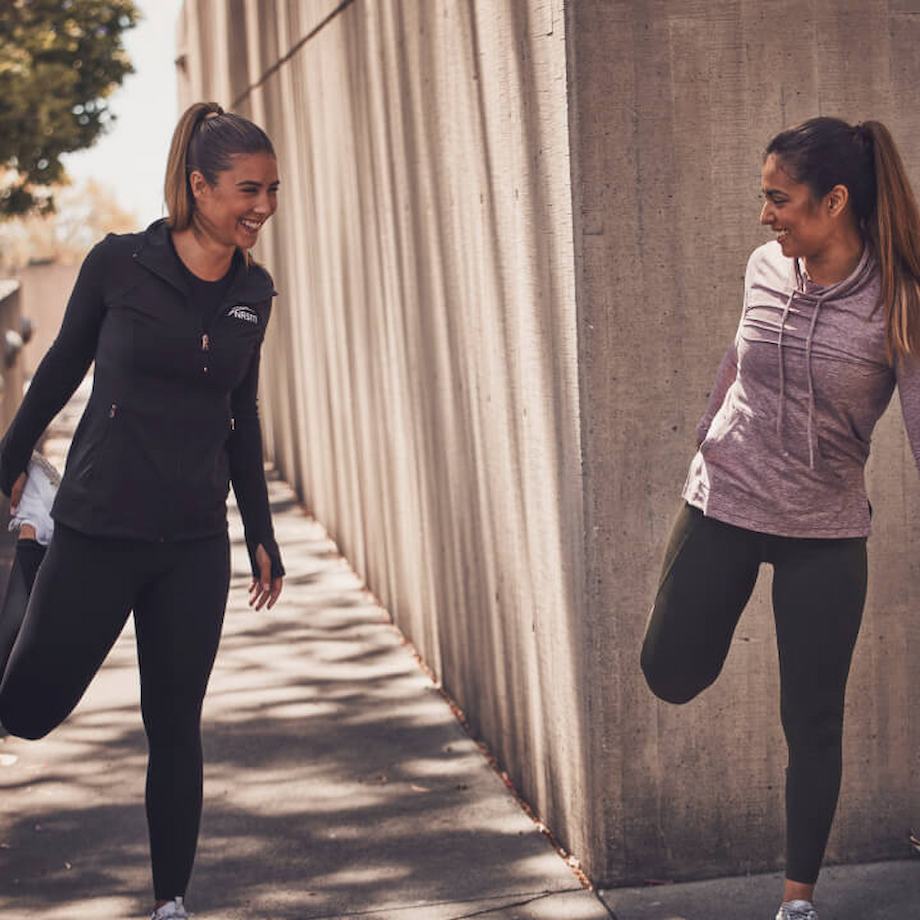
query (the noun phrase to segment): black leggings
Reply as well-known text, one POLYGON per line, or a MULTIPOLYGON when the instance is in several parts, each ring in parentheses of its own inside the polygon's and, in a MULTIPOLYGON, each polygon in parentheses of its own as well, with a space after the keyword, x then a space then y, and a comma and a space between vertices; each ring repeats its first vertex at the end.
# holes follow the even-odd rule
MULTIPOLYGON (((229 542, 226 534, 194 540, 166 543, 92 537, 58 524, 34 583, 26 614, 0 686, 0 722, 12 734, 31 739, 40 738, 63 721, 74 708, 121 632, 131 609, 134 613, 141 681, 141 706, 149 748, 146 794, 155 897, 161 901, 184 895, 192 869, 200 820, 202 795, 201 706, 219 642, 229 584, 229 542)), ((34 544, 22 552, 34 556, 34 544)))
POLYGON ((642 649, 641 664, 650 688, 658 697, 673 703, 686 703, 711 684, 721 672, 737 622, 752 592, 761 562, 773 564, 773 604, 780 660, 781 716, 789 752, 786 782, 786 878, 811 885, 817 880, 838 798, 842 767, 842 736, 845 687, 862 616, 867 584, 866 538, 812 539, 772 536, 732 526, 704 516, 696 507, 682 506, 667 546, 660 583, 642 649))

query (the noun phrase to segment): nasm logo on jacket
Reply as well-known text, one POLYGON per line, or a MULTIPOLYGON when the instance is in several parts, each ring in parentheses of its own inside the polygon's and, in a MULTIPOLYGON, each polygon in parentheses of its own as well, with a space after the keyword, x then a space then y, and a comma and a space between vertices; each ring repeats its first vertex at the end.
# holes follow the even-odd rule
POLYGON ((250 307, 245 305, 238 305, 233 307, 228 311, 227 315, 249 323, 258 324, 259 320, 258 314, 250 307))

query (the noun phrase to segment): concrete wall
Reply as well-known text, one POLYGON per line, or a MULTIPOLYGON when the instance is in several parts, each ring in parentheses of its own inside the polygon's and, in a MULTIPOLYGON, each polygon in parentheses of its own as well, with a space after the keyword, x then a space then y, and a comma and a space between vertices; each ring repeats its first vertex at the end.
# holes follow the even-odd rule
MULTIPOLYGON (((817 112, 887 119, 911 160, 920 132, 920 117, 904 103, 918 80, 919 2, 780 3, 596 0, 396 0, 389 2, 187 0, 179 30, 184 100, 214 97, 265 124, 278 148, 283 186, 280 210, 258 250, 282 290, 270 331, 263 386, 267 448, 468 716, 535 810, 599 883, 739 872, 781 865, 785 750, 779 730, 777 668, 767 596, 768 571, 742 623, 724 676, 702 699, 681 710, 655 702, 638 673, 638 650, 665 540, 692 450, 690 441, 720 355, 735 330, 745 258, 764 235, 757 226, 760 149, 777 129, 817 112)), ((908 670, 919 649, 920 490, 895 409, 879 427, 870 475, 876 518, 869 606, 851 685, 843 799, 829 857, 850 860, 902 854, 907 808, 918 793, 919 691, 908 670)))
MULTIPOLYGON (((523 0, 513 3, 459 3, 454 0, 372 3, 358 1, 345 7, 237 107, 266 126, 277 145, 282 181, 279 211, 258 250, 282 290, 272 322, 263 384, 265 429, 272 456, 395 619, 536 808, 577 852, 584 852, 590 802, 586 796, 582 538, 574 274, 568 147, 564 21, 559 0, 523 0)), ((248 3, 232 24, 252 83, 337 7, 336 3, 248 3)), ((183 102, 241 85, 207 69, 199 84, 191 52, 183 102)), ((207 60, 216 60, 222 27, 200 28, 208 4, 187 3, 181 32, 208 36, 207 60)))
MULTIPOLYGON (((5 429, 12 419, 21 402, 24 380, 22 352, 9 353, 5 337, 8 331, 19 333, 21 327, 22 305, 22 287, 17 279, 0 279, 0 425, 5 429)), ((0 516, 6 507, 0 501, 0 516)))
POLYGON ((22 314, 31 320, 34 332, 32 338, 23 349, 24 372, 30 377, 55 338, 62 322, 67 302, 76 280, 80 265, 48 263, 25 266, 16 276, 21 284, 22 314))

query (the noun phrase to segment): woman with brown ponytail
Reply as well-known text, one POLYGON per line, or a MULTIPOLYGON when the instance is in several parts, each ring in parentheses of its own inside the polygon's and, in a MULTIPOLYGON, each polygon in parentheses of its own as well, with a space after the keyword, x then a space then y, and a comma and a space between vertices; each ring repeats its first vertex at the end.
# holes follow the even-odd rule
MULTIPOLYGON (((14 736, 40 738, 65 719, 80 699, 133 610, 141 678, 141 704, 149 751, 146 797, 157 920, 188 917, 183 902, 194 859, 202 802, 201 706, 220 637, 230 577, 226 500, 231 482, 242 514, 253 575, 249 601, 257 610, 278 600, 284 573, 270 518, 256 399, 261 347, 275 291, 269 274, 248 257, 262 224, 276 211, 278 168, 270 139, 252 122, 210 103, 198 103, 184 113, 173 136, 164 188, 169 217, 136 234, 107 236, 86 256, 58 335, 36 372, 22 405, 0 444, 0 487, 9 496, 21 534, 23 591, 28 605, 0 685, 0 721, 14 736), (93 390, 74 439, 52 508, 43 496, 54 495, 54 476, 31 453, 43 430, 70 397, 94 360, 93 390), (46 555, 34 563, 40 533, 52 534, 46 555)), ((3 617, 15 615, 12 592, 3 617)))
MULTIPOLYGON (((855 125, 822 116, 776 135, 767 147, 762 172, 764 202, 760 222, 776 232, 776 239, 756 249, 747 263, 742 314, 736 338, 721 363, 709 405, 697 429, 699 449, 690 466, 642 649, 642 667, 652 692, 671 703, 686 703, 711 684, 721 671, 736 624, 751 594, 761 562, 774 566, 773 601, 780 661, 781 716, 789 753, 786 789, 787 846, 785 890, 776 920, 817 920, 813 894, 837 803, 841 774, 841 748, 845 688, 866 594, 866 546, 871 513, 863 479, 872 431, 897 386, 909 441, 920 464, 920 216, 892 136, 879 121, 855 125)), ((727 904, 724 917, 737 916, 727 904)))

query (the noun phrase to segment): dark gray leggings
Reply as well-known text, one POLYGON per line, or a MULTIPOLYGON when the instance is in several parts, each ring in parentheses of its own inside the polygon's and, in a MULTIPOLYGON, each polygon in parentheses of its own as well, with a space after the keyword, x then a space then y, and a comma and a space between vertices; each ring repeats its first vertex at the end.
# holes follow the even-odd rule
POLYGON ((164 901, 185 893, 196 850, 202 799, 201 707, 220 637, 230 577, 230 554, 227 534, 170 543, 91 537, 59 524, 37 574, 26 613, 0 686, 0 721, 10 733, 27 738, 41 738, 67 717, 102 664, 133 608, 141 678, 141 707, 149 748, 146 797, 155 897, 164 901))
POLYGON ((650 688, 659 697, 671 703, 687 703, 714 681, 721 671, 738 620, 751 595, 761 562, 774 565, 773 600, 780 664, 782 721, 789 752, 786 782, 787 856, 786 877, 810 885, 817 880, 837 803, 842 769, 842 737, 845 687, 861 621, 867 586, 866 538, 812 539, 771 536, 722 523, 685 504, 680 510, 666 550, 660 582, 642 648, 641 664, 650 688))

